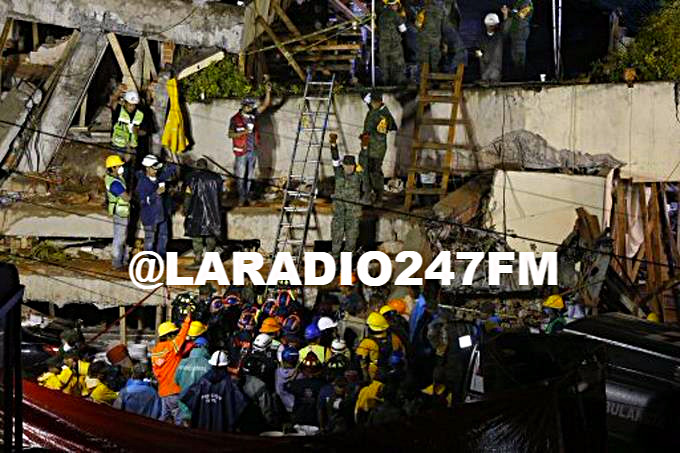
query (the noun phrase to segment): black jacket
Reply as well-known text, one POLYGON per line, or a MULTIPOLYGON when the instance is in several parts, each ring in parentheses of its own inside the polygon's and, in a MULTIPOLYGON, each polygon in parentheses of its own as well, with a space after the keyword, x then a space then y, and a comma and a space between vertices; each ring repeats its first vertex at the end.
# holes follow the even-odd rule
POLYGON ((218 432, 232 432, 235 425, 245 406, 245 400, 243 395, 231 378, 226 370, 213 369, 208 372, 196 383, 192 385, 180 400, 188 406, 191 412, 191 427, 218 432))
POLYGON ((285 385, 285 389, 295 397, 292 415, 292 419, 294 423, 304 425, 320 426, 318 400, 319 392, 327 383, 324 379, 318 378, 305 378, 289 382, 285 385))
POLYGON ((214 236, 219 237, 221 233, 220 200, 223 183, 221 177, 214 173, 206 170, 197 170, 189 175, 185 187, 185 196, 189 198, 185 204, 186 212, 186 216, 184 224, 185 231, 185 235, 190 237, 209 236, 214 236))

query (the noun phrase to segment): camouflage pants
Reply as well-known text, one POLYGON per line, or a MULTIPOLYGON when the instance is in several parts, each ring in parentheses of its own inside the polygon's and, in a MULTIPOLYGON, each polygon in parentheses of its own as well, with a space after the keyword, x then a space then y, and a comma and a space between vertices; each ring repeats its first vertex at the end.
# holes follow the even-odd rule
POLYGON ((405 83, 405 64, 403 50, 400 42, 398 47, 394 47, 390 48, 380 49, 380 69, 382 73, 383 83, 385 85, 399 85, 405 83))
POLYGON ((527 43, 530 33, 530 29, 526 27, 510 33, 511 51, 511 56, 514 76, 522 80, 526 77, 526 61, 527 43))
POLYGON ((364 189, 368 193, 374 193, 376 196, 376 200, 381 201, 384 188, 384 174, 382 170, 382 164, 384 158, 370 157, 367 152, 362 150, 359 154, 359 164, 363 167, 364 185, 364 189))
POLYGON ((352 252, 356 249, 356 245, 359 234, 359 228, 361 209, 355 205, 348 205, 344 203, 334 202, 334 213, 331 225, 332 253, 335 258, 339 258, 341 251, 352 252), (343 250, 343 238, 345 242, 345 246, 343 250))
POLYGON ((214 236, 209 236, 205 237, 192 237, 192 247, 195 258, 195 263, 200 263, 204 255, 204 251, 209 252, 215 251, 217 240, 214 236), (204 246, 204 241, 205 243, 205 249, 204 246))
POLYGON ((418 40, 418 64, 429 63, 430 68, 430 72, 438 72, 441 58, 441 40, 433 41, 435 40, 426 40, 422 38, 418 40))

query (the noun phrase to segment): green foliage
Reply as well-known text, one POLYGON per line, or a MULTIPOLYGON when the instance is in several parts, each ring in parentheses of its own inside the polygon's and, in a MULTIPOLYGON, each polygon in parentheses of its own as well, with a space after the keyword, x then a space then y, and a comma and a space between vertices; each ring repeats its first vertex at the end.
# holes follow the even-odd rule
POLYGON ((252 86, 243 74, 239 71, 237 66, 230 57, 217 62, 181 81, 181 91, 188 102, 208 102, 215 99, 234 97, 240 98, 250 95, 254 95, 252 86))
POLYGON ((669 2, 659 11, 649 17, 631 45, 626 50, 610 56, 594 65, 591 76, 594 81, 605 81, 618 82, 623 80, 623 76, 625 68, 634 68, 637 74, 637 81, 680 80, 680 0, 674 0, 669 2))

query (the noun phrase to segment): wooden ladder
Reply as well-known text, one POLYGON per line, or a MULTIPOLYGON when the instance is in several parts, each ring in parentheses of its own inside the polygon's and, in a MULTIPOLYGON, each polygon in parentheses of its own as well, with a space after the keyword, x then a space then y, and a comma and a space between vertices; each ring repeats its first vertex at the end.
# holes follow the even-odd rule
POLYGON ((462 86, 464 71, 464 65, 459 65, 455 74, 439 73, 429 73, 429 64, 423 64, 422 66, 417 109, 412 142, 411 165, 409 169, 405 195, 405 209, 410 211, 414 195, 439 195, 441 199, 446 195, 453 159, 454 149, 468 149, 475 152, 470 122, 465 118, 458 119, 462 98, 462 86), (423 125, 436 126, 448 126, 448 135, 446 143, 421 140, 421 130, 423 125), (433 172, 442 174, 440 186, 432 188, 416 188, 416 175, 420 173, 430 173, 433 172), (427 105, 437 103, 451 103, 451 113, 449 118, 433 118, 424 116, 427 105), (441 167, 420 165, 420 158, 423 150, 445 151, 441 167), (461 124, 465 127, 468 140, 468 144, 455 144, 457 124, 461 124), (438 94, 431 94, 430 81, 451 82, 451 88, 450 93, 443 89, 437 89, 438 94), (446 94, 440 94, 443 90, 446 94))

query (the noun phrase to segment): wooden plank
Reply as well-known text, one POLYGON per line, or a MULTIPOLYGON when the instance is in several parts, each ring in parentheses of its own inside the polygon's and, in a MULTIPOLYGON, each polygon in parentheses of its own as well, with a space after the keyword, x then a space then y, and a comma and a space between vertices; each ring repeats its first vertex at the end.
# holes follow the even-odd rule
POLYGON ((458 76, 456 71, 456 73, 430 73, 427 77, 432 80, 449 81, 453 81, 452 82, 456 81, 458 76))
POLYGON ((180 80, 189 76, 205 68, 214 63, 222 60, 226 57, 224 51, 220 51, 188 67, 183 69, 177 76, 177 80, 180 80))
POLYGON ((79 115, 79 126, 82 128, 86 127, 86 114, 88 97, 87 93, 86 93, 81 103, 79 115))
MULTIPOLYGON (((650 207, 651 216, 649 221, 652 225, 652 241, 654 248, 655 262, 660 263, 655 266, 657 269, 658 287, 663 287, 664 283, 670 279, 668 261, 663 240, 663 232, 661 215, 666 215, 660 212, 666 207, 661 205, 661 199, 660 195, 661 183, 651 183, 652 195, 650 207)), ((660 301, 664 322, 673 322, 677 321, 677 315, 674 302, 669 296, 666 291, 661 291, 658 297, 660 301)))
POLYGON ((306 80, 306 76, 304 72, 283 45, 279 39, 266 22, 261 16, 258 16, 258 21, 262 26, 266 32, 274 42, 277 48, 292 67, 293 69, 303 82, 306 80))
POLYGON ((625 232, 627 228, 627 224, 626 215, 627 207, 625 195, 625 181, 618 179, 615 190, 616 200, 614 208, 614 223, 613 236, 614 242, 613 247, 615 255, 618 255, 619 259, 613 261, 611 265, 614 270, 621 275, 629 269, 626 265, 625 254, 625 232))
POLYGON ((630 271, 628 275, 631 282, 635 283, 643 259, 645 255, 645 244, 643 243, 640 247, 636 255, 632 261, 632 265, 630 271))
POLYGON ((110 45, 113 51, 119 66, 123 74, 123 83, 127 85, 129 89, 138 89, 135 82, 128 65, 126 61, 122 50, 118 40, 114 33, 107 33, 107 38, 110 45))
POLYGON ((38 49, 39 45, 39 36, 38 23, 33 21, 32 26, 32 41, 33 49, 34 51, 38 49))
POLYGON ((459 103, 459 98, 454 95, 446 96, 448 95, 430 95, 419 98, 419 102, 428 104, 429 103, 459 103))
POLYGON ((120 331, 120 343, 126 345, 127 345, 127 331, 126 333, 127 321, 125 315, 126 310, 124 306, 119 306, 119 310, 120 324, 119 323, 120 331))
POLYGON ((174 61, 174 53, 176 45, 173 41, 166 41, 162 43, 161 50, 161 68, 163 68, 167 65, 171 65, 174 61))
POLYGON ((280 17, 282 21, 291 34, 292 34, 296 37, 302 36, 299 30, 293 23, 281 6, 279 0, 272 0, 271 5, 276 14, 280 17))
POLYGON ((149 80, 157 80, 158 78, 157 70, 155 66, 149 44, 147 38, 142 38, 141 41, 144 48, 144 70, 149 80))
POLYGON ((359 57, 356 55, 305 55, 297 57, 298 62, 299 61, 323 62, 330 61, 350 61, 355 60, 359 57))
MULTIPOLYGON (((422 123, 420 123, 424 125, 443 126, 450 126, 451 119, 445 118, 423 118, 422 123)), ((469 124, 469 121, 460 118, 456 120, 456 124, 465 124, 465 125, 469 124)))
POLYGON ((318 45, 296 46, 292 47, 292 52, 299 52, 310 51, 310 50, 322 52, 325 51, 357 51, 361 49, 361 44, 319 44, 318 45))
MULTIPOLYGON (((644 186, 639 192, 640 214, 644 227, 644 242, 645 258, 647 261, 647 283, 646 281, 647 292, 651 293, 657 288, 658 284, 656 270, 656 266, 650 263, 650 262, 654 261, 652 241, 652 226, 649 219, 647 202, 646 202, 644 186)), ((657 315, 661 317, 662 313, 658 297, 653 297, 650 302, 651 308, 657 315)))

